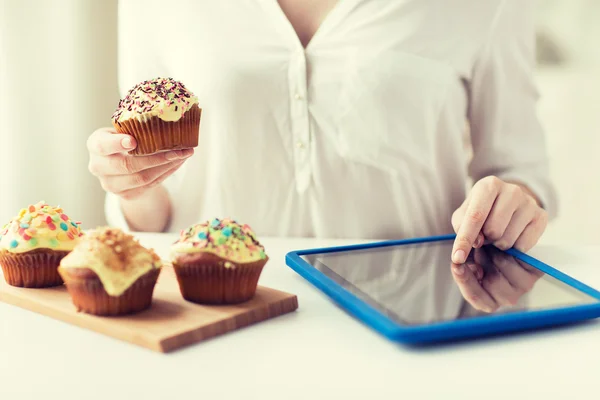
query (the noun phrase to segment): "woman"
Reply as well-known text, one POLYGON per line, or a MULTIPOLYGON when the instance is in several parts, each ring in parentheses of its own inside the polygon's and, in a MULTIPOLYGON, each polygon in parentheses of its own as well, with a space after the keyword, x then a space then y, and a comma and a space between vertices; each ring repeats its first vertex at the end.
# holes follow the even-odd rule
MULTIPOLYGON (((489 241, 504 249, 514 246, 526 252, 537 242, 557 206, 549 176, 543 133, 535 114, 533 8, 528 1, 365 0, 313 1, 285 0, 249 0, 232 2, 182 1, 177 6, 156 0, 121 2, 119 10, 120 86, 123 92, 141 80, 167 75, 183 82, 198 96, 203 111, 198 148, 136 158, 125 153, 136 146, 131 137, 111 134, 109 129, 98 129, 89 139, 90 167, 108 193, 106 207, 109 222, 140 231, 176 231, 192 223, 216 216, 230 216, 251 224, 260 235, 362 238, 384 239, 440 234, 454 229, 458 235, 453 251, 453 262, 462 264, 471 249, 489 241), (463 140, 467 119, 474 156, 468 165, 463 140), (465 192, 469 177, 476 183, 465 192)), ((455 265, 455 274, 464 273, 463 265, 455 265)))

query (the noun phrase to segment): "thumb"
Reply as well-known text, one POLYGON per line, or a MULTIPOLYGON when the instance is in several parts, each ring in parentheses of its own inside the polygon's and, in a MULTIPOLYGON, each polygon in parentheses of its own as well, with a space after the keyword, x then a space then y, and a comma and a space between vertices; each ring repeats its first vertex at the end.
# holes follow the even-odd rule
POLYGON ((87 146, 90 153, 102 156, 106 156, 119 153, 127 152, 133 150, 137 145, 135 138, 129 135, 117 133, 116 131, 105 128, 96 130, 88 139, 87 146))

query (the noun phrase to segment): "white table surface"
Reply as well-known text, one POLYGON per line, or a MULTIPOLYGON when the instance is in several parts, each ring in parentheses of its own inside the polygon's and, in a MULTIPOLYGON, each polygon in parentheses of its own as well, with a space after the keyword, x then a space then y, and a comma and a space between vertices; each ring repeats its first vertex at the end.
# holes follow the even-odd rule
MULTIPOLYGON (((299 311, 166 355, 157 353, 11 306, 0 303, 0 400, 43 399, 113 400, 120 399, 279 399, 488 399, 559 399, 573 397, 600 398, 600 324, 595 322, 568 328, 420 349, 410 349, 388 341, 350 317, 285 265, 284 256, 288 250, 347 243, 343 241, 263 239, 271 259, 262 276, 259 284, 298 294, 299 311)), ((600 270, 597 259, 600 247, 565 248, 552 246, 538 246, 531 254, 592 286, 600 288, 600 270)), ((153 234, 140 236, 142 243, 153 247, 164 257, 174 236, 153 234)))

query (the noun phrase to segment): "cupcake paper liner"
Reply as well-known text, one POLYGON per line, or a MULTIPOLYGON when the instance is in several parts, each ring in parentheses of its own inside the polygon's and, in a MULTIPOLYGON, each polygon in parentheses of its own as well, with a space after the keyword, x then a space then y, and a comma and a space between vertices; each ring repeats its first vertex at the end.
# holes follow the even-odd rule
POLYGON ((190 109, 183 114, 182 118, 177 121, 163 121, 158 117, 154 116, 145 121, 140 121, 134 118, 117 123, 113 121, 113 124, 117 132, 133 136, 136 139, 137 147, 129 153, 135 155, 147 155, 159 152, 166 151, 197 147, 199 139, 199 128, 201 117, 201 110, 196 103, 190 109))
POLYGON ((102 283, 96 274, 89 270, 79 270, 79 272, 85 271, 89 273, 82 276, 74 272, 77 271, 63 268, 59 268, 59 271, 64 280, 73 303, 79 312, 83 312, 94 315, 103 316, 113 316, 130 314, 140 312, 151 307, 154 288, 160 273, 160 269, 155 269, 138 278, 138 280, 119 296, 110 296, 105 290, 102 283))
POLYGON ((216 263, 192 262, 183 264, 173 263, 173 267, 176 274, 182 296, 189 301, 201 304, 236 304, 250 300, 255 294, 259 278, 267 260, 261 260, 244 265, 234 265, 229 268, 224 267, 223 262, 216 263))
POLYGON ((48 249, 37 249, 23 253, 13 253, 5 251, 0 252, 0 265, 2 269, 5 280, 10 286, 29 288, 43 288, 59 286, 63 284, 63 281, 57 270, 61 260, 70 252, 66 251, 55 251, 48 249))

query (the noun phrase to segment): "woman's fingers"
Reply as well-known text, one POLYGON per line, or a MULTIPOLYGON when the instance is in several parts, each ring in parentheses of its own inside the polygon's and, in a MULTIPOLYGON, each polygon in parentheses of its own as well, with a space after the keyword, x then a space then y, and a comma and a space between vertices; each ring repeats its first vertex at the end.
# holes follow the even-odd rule
POLYGON ((106 156, 114 154, 126 152, 134 149, 137 145, 135 140, 132 136, 123 134, 116 133, 113 129, 103 128, 95 131, 87 140, 87 147, 90 154, 101 156, 106 156))
POLYGON ((532 198, 528 197, 524 201, 525 204, 520 207, 513 215, 502 237, 495 241, 494 240, 494 245, 500 249, 505 250, 513 247, 515 243, 533 219, 538 208, 534 203, 532 198))
POLYGON ((483 288, 469 267, 464 264, 452 264, 451 270, 454 279, 464 299, 476 309, 481 311, 490 313, 496 310, 498 306, 494 300, 483 288))
POLYGON ((170 176, 180 168, 184 161, 179 161, 172 164, 152 181, 145 185, 145 186, 127 190, 117 193, 116 194, 125 199, 128 200, 134 199, 142 194, 147 190, 160 184, 166 180, 170 176))
POLYGON ((172 163, 177 160, 183 160, 188 158, 193 155, 194 149, 184 149, 159 153, 145 156, 135 156, 124 154, 115 154, 101 157, 92 155, 90 158, 89 169, 93 175, 101 177, 128 175, 133 174, 159 166, 172 163))
POLYGON ((174 162, 143 170, 134 174, 113 176, 104 177, 101 181, 102 186, 105 191, 117 194, 120 194, 129 190, 139 188, 145 187, 153 183, 164 174, 173 168, 177 168, 182 165, 183 160, 174 162))
POLYGON ((538 209, 535 213, 533 220, 529 223, 515 242, 514 247, 522 252, 526 252, 533 248, 540 238, 547 227, 548 221, 548 216, 546 211, 542 209, 538 209))
POLYGON ((456 264, 460 264, 464 263, 477 238, 482 230, 484 224, 501 189, 503 182, 495 177, 489 177, 481 180, 475 184, 470 195, 469 203, 466 207, 454 244, 452 252, 452 261, 456 264))
POLYGON ((521 188, 516 185, 507 184, 499 193, 493 205, 488 217, 483 226, 483 234, 488 241, 493 242, 500 239, 504 234, 515 212, 519 207, 522 201, 523 192, 521 188))

